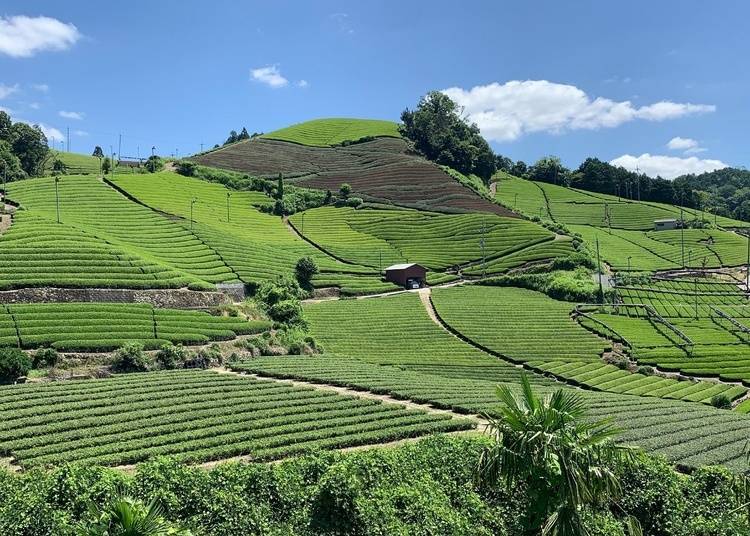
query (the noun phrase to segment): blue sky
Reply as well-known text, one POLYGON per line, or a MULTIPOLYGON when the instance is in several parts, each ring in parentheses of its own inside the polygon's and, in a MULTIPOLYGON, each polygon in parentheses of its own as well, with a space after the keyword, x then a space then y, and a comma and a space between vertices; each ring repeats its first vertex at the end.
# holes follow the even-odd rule
POLYGON ((497 152, 530 162, 546 154, 557 154, 572 168, 590 155, 662 175, 727 165, 748 166, 750 43, 745 37, 750 4, 742 1, 577 2, 337 2, 135 1, 115 3, 13 0, 4 2, 0 17, 0 107, 11 111, 14 118, 43 124, 49 133, 71 131, 71 150, 89 153, 96 144, 117 149, 118 133, 123 133, 123 157, 149 153, 152 145, 162 154, 188 154, 222 141, 230 129, 267 131, 315 117, 350 116, 398 120, 401 111, 431 89, 447 90, 479 125, 497 152))

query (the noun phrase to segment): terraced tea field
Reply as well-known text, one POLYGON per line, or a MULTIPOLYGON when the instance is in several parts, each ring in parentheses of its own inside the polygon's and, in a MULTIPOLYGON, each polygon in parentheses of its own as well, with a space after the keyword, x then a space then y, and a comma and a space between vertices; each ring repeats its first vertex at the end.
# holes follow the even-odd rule
POLYGON ((402 406, 340 395, 331 391, 292 386, 288 384, 204 371, 172 371, 124 375, 104 380, 4 387, 0 390, 0 455, 12 457, 15 464, 28 468, 74 462, 113 466, 129 465, 157 456, 168 455, 186 462, 199 462, 243 456, 256 460, 270 460, 322 448, 327 449, 375 443, 428 434, 470 428, 474 423, 445 415, 406 409, 402 406))
POLYGON ((450 215, 402 210, 357 210, 350 208, 324 207, 293 215, 290 220, 298 231, 325 250, 348 261, 379 268, 401 262, 417 262, 432 270, 441 270, 483 258, 480 242, 483 236, 487 259, 501 257, 546 240, 552 240, 554 235, 542 227, 520 219, 477 214, 450 215))
POLYGON ((142 342, 146 348, 157 348, 167 342, 191 344, 201 344, 213 340, 232 339, 238 335, 258 332, 270 328, 270 323, 263 321, 246 322, 236 318, 215 316, 202 312, 155 308, 147 304, 67 303, 40 303, 36 304, 8 304, 0 307, 0 346, 17 346, 23 348, 34 348, 47 346, 66 351, 106 351, 115 349, 130 341, 142 342))
POLYGON ((247 282, 256 282, 293 272, 296 262, 303 256, 313 256, 322 271, 314 280, 315 286, 340 286, 344 293, 355 294, 395 290, 395 285, 382 282, 377 268, 342 263, 325 254, 298 237, 285 226, 279 217, 260 212, 253 205, 268 202, 268 198, 257 192, 241 192, 231 191, 219 184, 207 182, 170 173, 116 177, 113 182, 129 195, 157 210, 183 218, 182 225, 189 229, 192 215, 192 231, 198 239, 212 249, 238 277, 247 282), (227 218, 227 206, 229 206, 229 222, 227 218))
POLYGON ((318 147, 262 138, 258 138, 233 144, 192 158, 196 162, 203 165, 236 171, 260 177, 275 178, 281 173, 296 184, 317 189, 337 191, 342 183, 350 183, 354 195, 362 197, 366 200, 406 207, 441 212, 486 212, 513 217, 512 212, 482 197, 459 183, 438 166, 410 153, 406 142, 402 139, 383 137, 371 141, 340 147, 318 147))
MULTIPOLYGON (((217 283, 227 281, 236 281, 237 277, 223 261, 217 253, 191 233, 189 229, 127 199, 94 176, 66 176, 58 182, 60 221, 64 224, 114 247, 122 249, 134 256, 168 267, 197 282, 217 283)), ((15 182, 8 185, 8 196, 19 202, 30 214, 54 223, 57 215, 56 208, 55 179, 51 178, 40 178, 15 182)), ((0 239, 0 245, 16 231, 16 227, 23 231, 22 221, 12 226, 11 231, 0 239)), ((36 233, 37 229, 31 228, 30 233, 36 233)))
POLYGON ((338 145, 346 141, 356 141, 366 137, 387 137, 400 138, 401 136, 398 130, 398 124, 391 121, 364 119, 340 118, 324 118, 305 122, 293 125, 262 135, 261 138, 279 140, 311 146, 326 147, 338 145))
MULTIPOLYGON (((723 464, 735 470, 744 470, 747 466, 743 450, 750 427, 750 417, 733 412, 717 410, 705 405, 657 398, 582 391, 593 418, 611 417, 616 425, 624 429, 621 441, 643 447, 646 451, 661 454, 676 463, 691 467, 706 464, 723 464)), ((451 378, 372 364, 352 358, 322 356, 315 358, 263 358, 238 364, 234 368, 273 377, 302 379, 322 383, 329 383, 389 394, 394 397, 420 401, 460 412, 493 414, 497 406, 495 391, 497 383, 478 379, 451 378)))

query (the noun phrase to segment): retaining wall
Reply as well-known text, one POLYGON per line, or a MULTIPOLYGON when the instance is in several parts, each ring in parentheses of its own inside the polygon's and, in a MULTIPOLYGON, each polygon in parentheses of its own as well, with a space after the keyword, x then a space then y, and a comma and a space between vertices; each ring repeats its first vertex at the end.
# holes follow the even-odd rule
POLYGON ((110 289, 94 288, 74 289, 45 287, 43 288, 28 288, 5 291, 0 291, 0 303, 34 303, 55 302, 59 303, 72 302, 148 303, 158 307, 182 309, 210 308, 231 302, 231 298, 222 292, 194 291, 178 289, 147 289, 143 290, 129 289, 110 289))

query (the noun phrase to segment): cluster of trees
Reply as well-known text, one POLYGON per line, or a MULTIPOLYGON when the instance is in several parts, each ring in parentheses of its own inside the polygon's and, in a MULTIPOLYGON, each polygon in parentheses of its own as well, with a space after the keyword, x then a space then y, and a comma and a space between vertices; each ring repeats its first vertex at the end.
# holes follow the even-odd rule
POLYGON ((231 130, 229 135, 227 139, 222 145, 226 145, 249 139, 259 136, 261 133, 254 132, 251 136, 244 126, 238 134, 236 130, 231 130))
POLYGON ((641 173, 636 173, 594 158, 588 158, 576 169, 572 170, 565 167, 557 156, 545 156, 530 166, 520 160, 515 162, 506 156, 497 155, 496 160, 498 169, 512 175, 532 180, 573 187, 585 190, 608 194, 628 199, 660 202, 700 209, 710 209, 705 196, 688 182, 677 179, 672 181, 659 177, 653 178, 641 173))
POLYGON ((750 171, 745 169, 729 168, 714 171, 697 175, 690 174, 679 177, 674 180, 675 187, 695 192, 699 199, 701 206, 721 216, 725 216, 750 222, 750 171))
POLYGON ((10 117, 6 112, 0 111, 0 173, 4 173, 9 181, 22 179, 28 177, 38 176, 42 174, 50 154, 46 137, 39 127, 20 122, 13 123, 10 117))
POLYGON ((481 177, 487 184, 496 170, 496 157, 486 140, 482 137, 478 127, 461 116, 461 109, 454 101, 441 92, 434 91, 429 93, 420 100, 415 110, 405 109, 401 115, 402 124, 398 127, 403 136, 413 142, 415 149, 431 160, 450 167, 466 175, 474 174, 481 177))

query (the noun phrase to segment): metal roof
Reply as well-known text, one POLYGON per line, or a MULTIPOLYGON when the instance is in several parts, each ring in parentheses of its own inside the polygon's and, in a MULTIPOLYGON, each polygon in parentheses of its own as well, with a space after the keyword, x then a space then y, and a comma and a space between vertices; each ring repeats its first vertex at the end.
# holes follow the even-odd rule
POLYGON ((670 218, 671 219, 660 219, 654 220, 654 223, 658 223, 675 222, 676 224, 677 220, 678 219, 674 219, 670 218))
POLYGON ((396 264, 385 268, 386 271, 393 270, 401 270, 406 269, 410 267, 417 266, 421 266, 415 263, 405 263, 403 264, 396 264))

